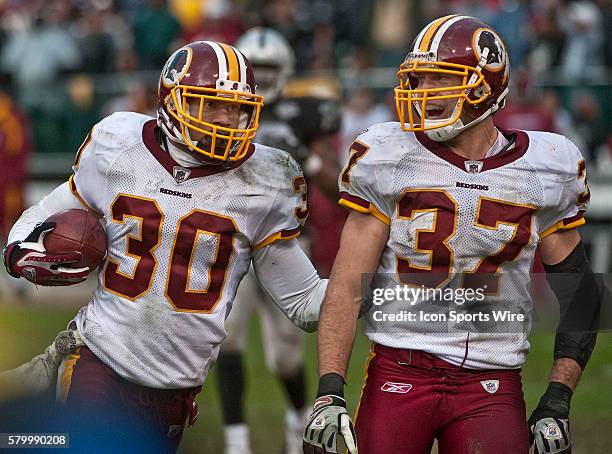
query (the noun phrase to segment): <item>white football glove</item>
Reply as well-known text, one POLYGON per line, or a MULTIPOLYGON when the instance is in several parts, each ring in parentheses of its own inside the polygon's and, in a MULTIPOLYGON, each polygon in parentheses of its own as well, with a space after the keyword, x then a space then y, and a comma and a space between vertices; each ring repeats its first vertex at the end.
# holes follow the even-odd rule
POLYGON ((534 454, 571 454, 571 440, 569 428, 569 417, 572 392, 570 388, 563 384, 558 382, 551 382, 536 408, 533 412, 528 421, 530 442, 530 452, 534 454))
POLYGON ((303 447, 304 454, 314 454, 337 453, 337 439, 338 435, 342 436, 347 448, 351 454, 357 454, 357 448, 356 437, 352 421, 347 412, 346 405, 346 401, 341 397, 334 395, 323 395, 316 399, 311 416, 304 432, 303 447))

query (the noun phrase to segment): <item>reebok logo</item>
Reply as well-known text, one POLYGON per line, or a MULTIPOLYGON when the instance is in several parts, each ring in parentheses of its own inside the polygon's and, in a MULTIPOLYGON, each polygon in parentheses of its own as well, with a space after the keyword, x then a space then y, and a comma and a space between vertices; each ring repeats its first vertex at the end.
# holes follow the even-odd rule
POLYGON ((381 391, 393 393, 404 394, 408 393, 412 389, 412 384, 399 383, 389 382, 385 382, 381 387, 381 391))

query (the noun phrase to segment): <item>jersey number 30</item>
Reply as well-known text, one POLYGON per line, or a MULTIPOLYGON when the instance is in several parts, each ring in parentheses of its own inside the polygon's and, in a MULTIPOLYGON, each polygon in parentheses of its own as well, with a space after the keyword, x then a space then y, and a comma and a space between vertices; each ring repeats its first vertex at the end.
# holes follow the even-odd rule
MULTIPOLYGON (((225 280, 226 271, 230 263, 233 252, 234 235, 238 230, 233 220, 215 213, 195 209, 180 219, 176 228, 168 266, 165 293, 167 299, 177 311, 211 312, 219 301, 225 280), (191 266, 199 233, 217 236, 217 249, 208 271, 208 288, 204 290, 189 290, 191 266)), ((126 255, 135 259, 136 264, 131 275, 120 272, 119 263, 109 258, 104 273, 104 285, 109 291, 131 300, 135 300, 150 290, 158 263, 153 251, 160 245, 164 216, 156 201, 125 194, 118 194, 111 207, 112 222, 123 224, 128 217, 138 221, 140 232, 138 236, 128 235, 126 242, 126 255)))

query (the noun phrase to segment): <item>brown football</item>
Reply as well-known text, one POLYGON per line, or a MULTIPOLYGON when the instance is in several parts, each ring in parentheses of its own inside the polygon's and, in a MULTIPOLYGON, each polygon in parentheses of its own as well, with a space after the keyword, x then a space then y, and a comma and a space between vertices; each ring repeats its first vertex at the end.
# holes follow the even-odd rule
POLYGON ((90 211, 82 209, 68 209, 52 215, 45 221, 56 222, 56 227, 44 236, 44 245, 47 251, 55 253, 65 253, 78 251, 82 253, 82 259, 70 266, 74 268, 85 267, 95 268, 102 264, 106 253, 107 241, 105 231, 96 214, 90 211))

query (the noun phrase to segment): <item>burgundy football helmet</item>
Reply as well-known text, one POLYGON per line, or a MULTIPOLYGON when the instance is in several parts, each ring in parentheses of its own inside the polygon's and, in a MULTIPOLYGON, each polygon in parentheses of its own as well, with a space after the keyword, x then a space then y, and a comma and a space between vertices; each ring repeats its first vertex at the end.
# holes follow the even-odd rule
POLYGON ((483 120, 503 106, 504 99, 508 92, 509 72, 509 60, 504 43, 493 29, 483 22, 473 17, 458 15, 450 15, 435 20, 426 26, 417 36, 410 51, 397 74, 400 84, 395 89, 396 110, 403 130, 410 131, 424 131, 432 140, 441 141, 450 140, 463 130, 472 126, 483 120), (418 88, 418 78, 426 74, 458 76, 462 82, 458 85, 432 88, 418 88), (447 118, 428 118, 427 102, 431 101, 457 99, 452 114, 447 118))
POLYGON ((160 76, 158 88, 158 123, 165 135, 176 143, 185 145, 192 151, 213 159, 235 161, 244 157, 256 133, 263 97, 255 94, 255 82, 252 66, 243 54, 230 45, 209 41, 199 41, 185 45, 172 54, 165 64, 160 76), (230 127, 217 124, 207 120, 207 109, 220 103, 229 103, 225 108, 239 110, 238 123, 230 127))

